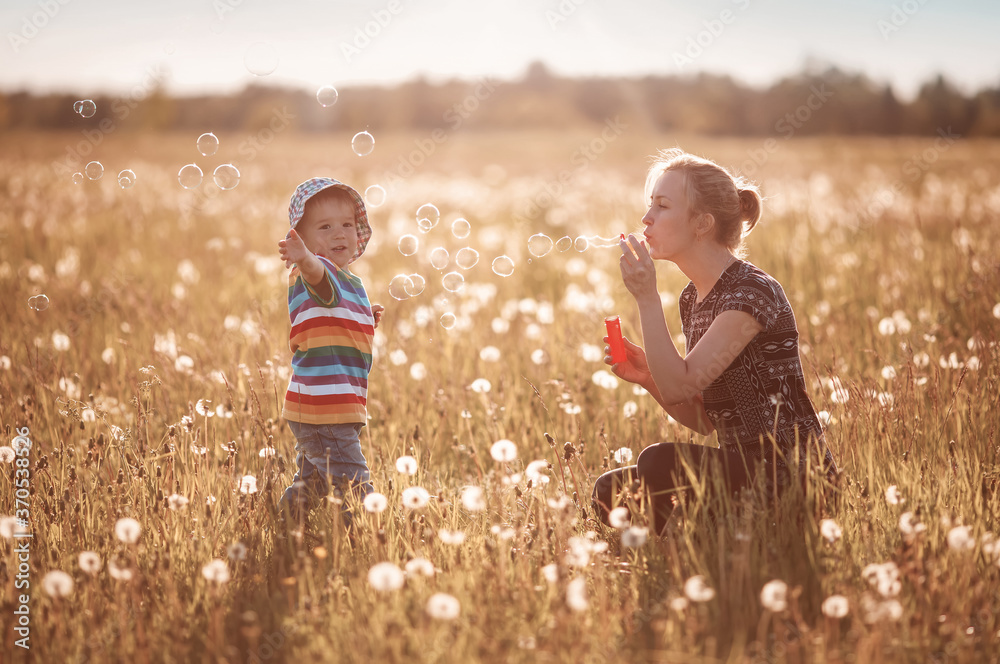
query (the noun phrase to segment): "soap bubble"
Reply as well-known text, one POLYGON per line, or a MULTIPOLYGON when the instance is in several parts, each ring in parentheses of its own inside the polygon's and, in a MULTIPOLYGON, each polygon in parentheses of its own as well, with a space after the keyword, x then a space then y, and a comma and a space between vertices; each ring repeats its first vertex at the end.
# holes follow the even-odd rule
POLYGON ((532 256, 541 258, 550 252, 553 246, 553 241, 546 235, 542 233, 532 235, 528 240, 528 249, 532 256))
POLYGON ((104 166, 98 161, 91 161, 86 166, 84 171, 89 179, 94 180, 98 180, 104 175, 104 166))
POLYGON ((410 256, 416 253, 419 247, 419 242, 418 238, 409 234, 407 234, 400 237, 398 243, 398 248, 401 254, 405 256, 410 256))
POLYGON ((182 187, 188 189, 192 189, 197 187, 201 184, 203 176, 202 170, 196 164, 192 163, 184 166, 178 171, 178 180, 182 187))
POLYGON ((502 277, 508 277, 512 275, 514 271, 514 260, 505 255, 502 255, 493 260, 492 266, 493 272, 502 277))
POLYGON ((475 266, 479 260, 479 252, 471 247, 464 247, 457 252, 456 257, 456 263, 460 268, 468 270, 475 266))
POLYGON ((430 252, 430 261, 433 267, 439 270, 443 270, 448 264, 450 257, 448 250, 443 247, 437 247, 430 252))
POLYGON ((455 325, 457 321, 455 314, 450 312, 445 312, 440 318, 440 324, 446 329, 452 329, 455 325))
POLYGON ((266 76, 274 72, 278 65, 278 56, 273 46, 265 42, 256 42, 248 47, 244 56, 244 64, 247 70, 252 74, 256 76, 266 76))
POLYGON ((48 308, 49 304, 49 298, 43 294, 39 294, 28 299, 28 306, 35 311, 42 311, 48 308))
POLYGON ((219 147, 219 140, 213 133, 209 132, 207 133, 203 133, 197 140, 197 147, 200 153, 204 156, 211 156, 215 154, 219 147))
POLYGON ((387 195, 385 189, 377 184, 368 187, 365 191, 365 199, 367 204, 372 207, 378 207, 385 203, 387 195))
POLYGON ((135 173, 130 169, 123 169, 118 175, 118 184, 123 189, 131 188, 135 183, 136 177, 135 173))
POLYGON ((374 137, 366 131, 356 133, 352 140, 352 150, 359 156, 365 156, 369 154, 373 151, 375 143, 374 137))
POLYGON ((96 111, 96 103, 92 100, 88 100, 75 101, 73 108, 75 112, 85 118, 89 118, 95 115, 96 111))
POLYGON ((457 218, 452 223, 452 232, 455 237, 461 239, 467 238, 471 231, 471 225, 465 218, 457 218))
POLYGON ((589 247, 590 243, 587 237, 582 235, 578 236, 574 242, 574 247, 578 252, 582 252, 586 251, 589 247))
POLYGON ((564 236, 556 242, 556 248, 561 252, 565 252, 572 248, 573 244, 573 240, 568 236, 564 236))
POLYGON ((213 173, 213 178, 216 185, 221 189, 226 190, 230 190, 234 188, 239 184, 240 176, 240 172, 233 164, 222 164, 215 169, 213 173))
POLYGON ((410 296, 416 296, 422 293, 426 284, 424 277, 419 274, 415 273, 408 276, 409 281, 404 283, 404 291, 410 296))
POLYGON ((444 288, 450 292, 459 292, 464 286, 465 282, 464 277, 461 273, 452 271, 446 274, 442 277, 442 284, 444 288))
POLYGON ((428 203, 419 207, 416 214, 416 218, 419 229, 423 232, 428 232, 438 224, 440 217, 440 213, 437 207, 432 204, 428 203))
POLYGON ((406 300, 409 296, 408 289, 413 287, 412 279, 407 275, 403 274, 398 274, 390 280, 389 287, 389 294, 394 298, 398 300, 406 300))
POLYGON ((333 105, 338 101, 339 93, 335 87, 329 85, 320 87, 317 91, 316 98, 319 104, 324 107, 329 107, 333 105))
POLYGON ((80 172, 75 172, 72 176, 72 180, 74 184, 81 184, 85 181, 85 176, 80 172))

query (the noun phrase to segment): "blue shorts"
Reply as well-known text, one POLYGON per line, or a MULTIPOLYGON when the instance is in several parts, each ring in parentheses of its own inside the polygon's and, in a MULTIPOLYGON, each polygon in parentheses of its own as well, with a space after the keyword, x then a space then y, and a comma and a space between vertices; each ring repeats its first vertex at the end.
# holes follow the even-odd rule
POLYGON ((369 468, 361 450, 359 435, 363 425, 359 423, 317 425, 288 421, 288 425, 296 438, 296 472, 292 485, 287 488, 278 505, 315 506, 317 499, 328 494, 331 484, 342 492, 353 490, 361 501, 372 490, 369 468))

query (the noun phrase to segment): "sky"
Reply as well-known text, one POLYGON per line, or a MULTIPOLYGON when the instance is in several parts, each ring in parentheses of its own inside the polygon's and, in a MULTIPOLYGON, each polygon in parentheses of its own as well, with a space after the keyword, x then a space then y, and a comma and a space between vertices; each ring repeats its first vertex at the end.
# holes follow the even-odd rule
POLYGON ((70 92, 89 95, 125 93, 156 73, 170 92, 181 95, 234 93, 252 83, 317 89, 321 86, 390 85, 419 76, 430 80, 495 78, 509 80, 521 77, 531 62, 541 61, 555 74, 571 76, 614 76, 726 74, 752 86, 764 86, 806 67, 834 65, 891 85, 902 98, 911 98, 922 84, 942 72, 965 93, 1000 85, 1000 4, 992 0, 823 0, 716 0, 682 2, 667 0, 285 0, 174 0, 154 3, 122 0, 0 0, 0 91, 70 92))

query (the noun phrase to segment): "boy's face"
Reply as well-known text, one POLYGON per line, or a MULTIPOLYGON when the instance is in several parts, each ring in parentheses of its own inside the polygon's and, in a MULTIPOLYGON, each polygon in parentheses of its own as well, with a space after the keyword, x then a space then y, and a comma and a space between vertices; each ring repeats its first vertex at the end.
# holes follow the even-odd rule
POLYGON ((307 204, 302 220, 296 225, 296 230, 309 250, 315 254, 323 255, 341 268, 345 268, 357 250, 358 234, 353 206, 343 200, 324 198, 307 204))

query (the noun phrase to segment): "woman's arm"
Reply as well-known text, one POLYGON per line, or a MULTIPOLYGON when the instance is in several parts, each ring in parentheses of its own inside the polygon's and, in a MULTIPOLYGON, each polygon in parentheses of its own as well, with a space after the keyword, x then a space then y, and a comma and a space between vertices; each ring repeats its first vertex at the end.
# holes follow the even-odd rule
POLYGON ((744 311, 726 311, 717 316, 705 334, 686 357, 682 357, 674 346, 664 317, 660 298, 656 286, 655 266, 644 243, 633 243, 634 254, 624 249, 620 264, 623 280, 638 304, 644 345, 647 350, 646 359, 651 377, 665 405, 674 405, 692 401, 724 372, 748 344, 763 328, 755 318, 744 311))
POLYGON ((613 365, 606 347, 605 363, 611 365, 614 373, 624 380, 637 384, 645 389, 671 417, 683 425, 702 435, 709 435, 715 430, 708 417, 700 393, 688 401, 680 403, 667 403, 662 397, 651 376, 643 349, 626 338, 623 338, 626 351, 626 361, 613 365))

